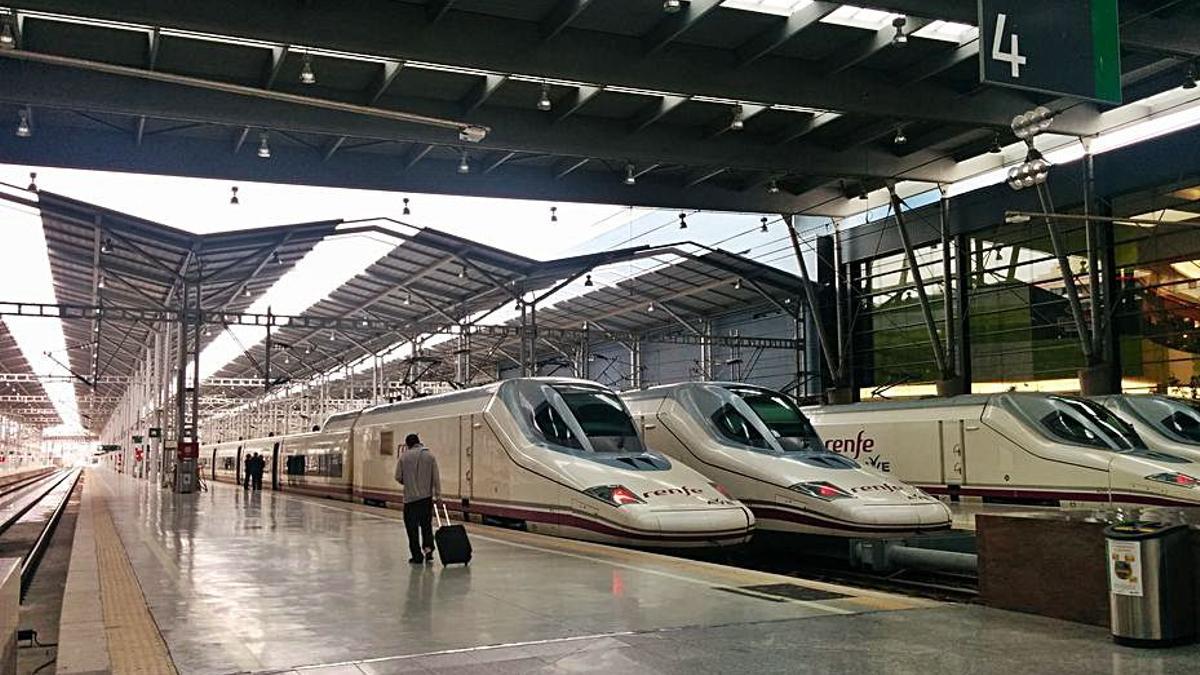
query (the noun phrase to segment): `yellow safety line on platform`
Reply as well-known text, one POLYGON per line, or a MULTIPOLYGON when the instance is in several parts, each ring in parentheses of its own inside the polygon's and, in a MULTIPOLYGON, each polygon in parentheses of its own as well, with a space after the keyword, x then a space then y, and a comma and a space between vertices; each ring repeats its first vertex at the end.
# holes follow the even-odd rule
POLYGON ((96 552, 104 621, 111 667, 114 673, 137 675, 176 675, 177 671, 165 643, 149 610, 142 592, 109 513, 102 499, 97 499, 93 512, 96 552))

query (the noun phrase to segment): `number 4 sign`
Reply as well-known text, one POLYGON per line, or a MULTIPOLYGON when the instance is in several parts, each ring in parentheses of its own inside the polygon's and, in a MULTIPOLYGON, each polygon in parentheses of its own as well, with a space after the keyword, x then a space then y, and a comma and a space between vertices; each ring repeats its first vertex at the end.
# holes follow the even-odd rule
POLYGON ((1021 66, 1027 63, 1027 58, 1019 53, 1019 37, 1016 32, 1011 32, 1011 51, 1005 52, 1003 48, 1003 40, 1007 19, 1007 14, 999 13, 996 20, 995 31, 992 44, 992 59, 1003 62, 1011 63, 1011 76, 1015 79, 1019 79, 1021 66))
POLYGON ((1032 2, 1028 0, 979 0, 980 58, 981 81, 991 84, 1118 104, 1121 100, 1117 0, 1055 0, 1048 2, 1032 2))

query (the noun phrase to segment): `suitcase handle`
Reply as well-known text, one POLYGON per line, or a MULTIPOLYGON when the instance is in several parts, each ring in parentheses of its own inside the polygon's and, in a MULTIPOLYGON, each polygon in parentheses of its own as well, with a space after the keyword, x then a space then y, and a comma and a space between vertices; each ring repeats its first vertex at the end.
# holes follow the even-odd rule
POLYGON ((434 513, 439 528, 450 524, 450 519, 447 507, 444 502, 439 501, 434 503, 434 513), (442 522, 442 511, 445 515, 445 523, 442 522), (439 503, 441 507, 441 513, 438 508, 439 503))

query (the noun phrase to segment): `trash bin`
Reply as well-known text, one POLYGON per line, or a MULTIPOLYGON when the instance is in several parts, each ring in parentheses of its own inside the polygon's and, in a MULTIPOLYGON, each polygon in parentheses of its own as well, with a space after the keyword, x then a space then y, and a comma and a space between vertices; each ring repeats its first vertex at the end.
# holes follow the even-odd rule
POLYGON ((1195 615, 1190 546, 1190 533, 1187 525, 1158 522, 1133 521, 1115 524, 1105 529, 1110 597, 1111 630, 1113 639, 1118 644, 1143 647, 1159 647, 1191 642, 1195 636, 1195 615))

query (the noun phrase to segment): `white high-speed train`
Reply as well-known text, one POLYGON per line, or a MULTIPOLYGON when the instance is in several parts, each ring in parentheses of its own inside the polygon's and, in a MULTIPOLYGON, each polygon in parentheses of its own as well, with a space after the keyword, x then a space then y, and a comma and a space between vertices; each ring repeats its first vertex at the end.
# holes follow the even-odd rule
POLYGON ((1041 503, 1088 502, 1190 506, 1200 505, 1200 486, 1196 485, 1200 464, 1179 454, 1150 449, 1132 427, 1101 405, 1077 397, 1026 393, 1007 393, 909 401, 823 406, 804 410, 825 441, 826 447, 930 492, 979 496, 997 500, 1041 503))
POLYGON ((402 501, 401 487, 393 479, 399 447, 408 433, 417 433, 438 459, 444 500, 467 519, 511 523, 539 533, 632 546, 679 548, 733 545, 747 542, 755 522, 751 511, 695 470, 647 449, 625 406, 613 392, 594 382, 557 378, 520 378, 481 387, 332 415, 319 432, 208 446, 215 480, 240 481, 245 454, 256 450, 269 459, 266 474, 273 489, 399 506, 402 501))
POLYGON ((1176 455, 1200 462, 1200 410, 1179 399, 1158 395, 1112 395, 1097 397, 1096 401, 1102 404, 1131 425, 1136 432, 1151 449, 1176 455))
POLYGON ((660 386, 621 394, 634 416, 641 422, 646 442, 657 450, 692 467, 723 485, 754 512, 760 530, 832 535, 893 536, 949 528, 952 516, 946 506, 920 490, 863 467, 853 459, 828 451, 800 409, 784 394, 760 387, 737 383, 695 382, 660 386))

